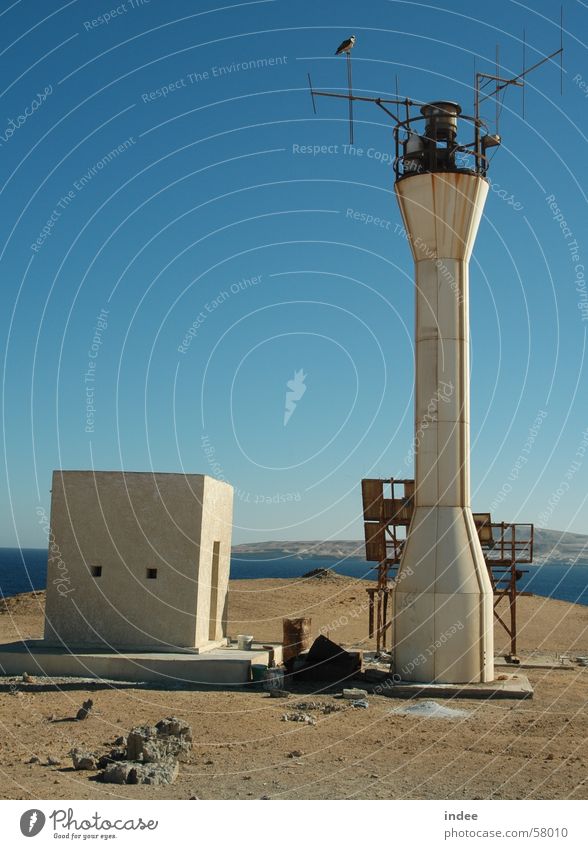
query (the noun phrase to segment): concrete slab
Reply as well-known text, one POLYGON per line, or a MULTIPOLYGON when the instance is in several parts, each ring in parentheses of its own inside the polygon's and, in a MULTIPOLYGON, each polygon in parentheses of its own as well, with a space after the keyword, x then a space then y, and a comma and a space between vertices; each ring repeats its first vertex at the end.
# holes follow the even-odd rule
POLYGON ((394 682, 389 676, 378 683, 363 684, 371 693, 390 697, 407 699, 425 697, 433 698, 490 699, 528 699, 533 698, 534 691, 527 677, 519 673, 509 674, 497 670, 497 677, 495 681, 484 683, 460 684, 435 684, 411 682, 394 682))
POLYGON ((280 664, 282 657, 282 644, 272 644, 269 649, 255 643, 251 651, 241 651, 234 645, 211 650, 205 653, 134 652, 130 653, 120 653, 95 650, 70 652, 65 649, 48 646, 40 639, 0 645, 0 675, 10 676, 21 675, 25 672, 33 676, 90 678, 137 682, 159 682, 177 687, 180 683, 232 686, 242 686, 251 681, 251 664, 268 664, 272 650, 276 664, 280 664))
POLYGON ((574 670, 577 666, 570 658, 547 654, 535 654, 530 656, 520 655, 520 663, 516 664, 508 663, 504 657, 498 656, 494 658, 495 667, 501 670, 508 669, 512 670, 517 669, 559 670, 565 669, 574 670))

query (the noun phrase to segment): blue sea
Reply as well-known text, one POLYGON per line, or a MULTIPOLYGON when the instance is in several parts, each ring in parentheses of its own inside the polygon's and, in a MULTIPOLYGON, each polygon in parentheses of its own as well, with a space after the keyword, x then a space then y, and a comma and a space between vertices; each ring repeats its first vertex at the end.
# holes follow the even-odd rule
MULTIPOLYGON (((235 579, 296 578, 315 568, 328 568, 348 577, 374 579, 375 574, 365 561, 351 558, 342 561, 319 557, 309 558, 261 558, 257 555, 239 555, 232 558, 231 577, 235 579)), ((569 566, 561 563, 552 562, 542 565, 521 567, 530 570, 518 584, 519 589, 546 597, 588 605, 588 565, 569 566)), ((45 589, 46 575, 47 551, 42 549, 26 549, 0 548, 0 594, 5 597, 33 590, 45 589)))

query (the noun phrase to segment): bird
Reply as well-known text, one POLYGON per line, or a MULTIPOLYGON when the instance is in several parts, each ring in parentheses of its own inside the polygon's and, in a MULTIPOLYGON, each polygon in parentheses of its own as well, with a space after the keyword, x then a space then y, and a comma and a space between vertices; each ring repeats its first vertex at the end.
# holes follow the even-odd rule
POLYGON ((342 42, 336 51, 335 55, 341 55, 350 52, 354 45, 356 41, 356 36, 351 34, 351 37, 342 42))

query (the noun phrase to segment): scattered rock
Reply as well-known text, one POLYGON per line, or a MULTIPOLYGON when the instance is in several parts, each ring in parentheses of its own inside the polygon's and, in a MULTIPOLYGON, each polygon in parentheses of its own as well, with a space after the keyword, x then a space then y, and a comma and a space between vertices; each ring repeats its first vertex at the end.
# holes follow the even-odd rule
POLYGON ((127 749, 126 756, 128 760, 141 761, 145 763, 159 761, 171 757, 184 761, 188 759, 192 746, 192 732, 190 726, 174 717, 169 717, 159 722, 154 726, 139 726, 132 729, 127 738, 127 749))
POLYGON ((25 683, 30 684, 34 682, 34 678, 31 676, 30 676, 27 672, 23 673, 22 678, 23 683, 25 683))
MULTIPOLYGON (((117 745, 107 754, 99 758, 96 765, 101 771, 100 780, 106 783, 127 784, 164 785, 174 783, 179 771, 179 760, 188 760, 192 745, 192 731, 190 726, 175 717, 169 717, 151 726, 137 726, 129 732, 125 746, 117 745)), ((117 738, 116 743, 124 743, 124 738, 117 738)))
POLYGON ((118 736, 114 741, 114 746, 122 746, 125 742, 125 738, 122 736, 118 736))
POLYGON ((130 781, 129 777, 131 770, 135 770, 135 778, 136 776, 136 765, 127 761, 113 762, 107 764, 100 775, 100 780, 105 783, 125 784, 130 783, 137 783, 137 781, 130 781))
POLYGON ((173 783, 176 779, 179 771, 178 761, 174 758, 168 758, 157 762, 143 763, 137 763, 126 761, 111 764, 101 773, 101 780, 106 783, 125 784, 168 785, 173 783))
POLYGON ((40 762, 40 758, 36 756, 32 756, 27 762, 29 764, 41 763, 40 762))
POLYGON ((79 770, 96 770, 97 766, 97 763, 95 754, 75 748, 71 750, 70 754, 72 758, 74 769, 79 770))
POLYGON ((367 698, 368 692, 365 690, 357 688, 348 688, 342 690, 342 698, 345 699, 354 701, 363 699, 367 698))
POLYGON ((47 759, 47 765, 50 766, 56 766, 61 764, 60 760, 50 755, 47 759))
POLYGON ((85 720, 88 716, 93 707, 93 699, 89 699, 84 701, 82 707, 77 711, 76 718, 78 720, 85 720))
POLYGON ((109 753, 99 757, 97 761, 97 769, 104 769, 108 765, 114 762, 118 762, 124 760, 126 756, 126 747, 114 747, 109 753))
POLYGON ((299 750, 294 750, 290 752, 287 755, 288 758, 299 758, 303 756, 303 752, 299 750))
POLYGON ((311 725, 316 725, 316 719, 306 713, 289 713, 287 714, 283 714, 282 721, 297 722, 305 723, 311 725))
POLYGON ((333 702, 326 703, 315 701, 305 701, 295 704, 295 708, 302 712, 313 711, 319 711, 325 715, 342 710, 341 706, 333 702))
POLYGON ((278 689, 272 689, 268 691, 270 698, 287 698, 291 695, 289 691, 278 689))
POLYGON ((363 699, 359 699, 351 701, 351 706, 354 708, 361 708, 365 709, 369 708, 369 702, 365 699, 361 698, 363 699))
POLYGON ((554 755, 550 753, 546 756, 546 760, 552 760, 554 759, 554 755))

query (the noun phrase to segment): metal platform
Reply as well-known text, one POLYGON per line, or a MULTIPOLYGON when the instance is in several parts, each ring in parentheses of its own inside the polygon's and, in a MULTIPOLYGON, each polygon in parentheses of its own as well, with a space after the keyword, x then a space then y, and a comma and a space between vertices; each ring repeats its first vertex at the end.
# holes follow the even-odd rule
MULTIPOLYGON (((415 485, 414 479, 362 479, 362 490, 366 560, 377 563, 377 585, 367 589, 369 600, 369 615, 368 634, 370 639, 375 638, 377 650, 385 650, 392 641, 392 597, 407 535, 413 517, 415 485)), ((521 564, 532 564, 534 547, 534 526, 529 523, 493 522, 490 513, 474 513, 473 517, 494 593, 494 617, 510 638, 509 660, 517 661, 517 597, 530 594, 517 590, 517 583, 528 570, 521 569, 521 564)))

